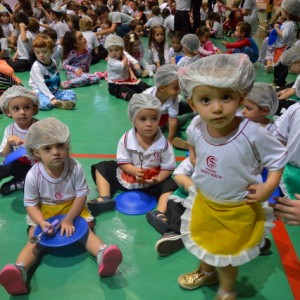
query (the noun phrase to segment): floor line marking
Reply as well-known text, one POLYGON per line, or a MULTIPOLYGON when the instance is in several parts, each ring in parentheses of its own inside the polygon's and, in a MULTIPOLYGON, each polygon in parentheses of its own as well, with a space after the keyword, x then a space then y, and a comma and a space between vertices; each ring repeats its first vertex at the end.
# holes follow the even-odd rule
POLYGON ((279 220, 275 222, 275 226, 272 232, 273 237, 278 250, 281 261, 289 283, 293 294, 296 300, 300 300, 300 282, 299 278, 300 270, 300 262, 291 240, 283 222, 279 220))

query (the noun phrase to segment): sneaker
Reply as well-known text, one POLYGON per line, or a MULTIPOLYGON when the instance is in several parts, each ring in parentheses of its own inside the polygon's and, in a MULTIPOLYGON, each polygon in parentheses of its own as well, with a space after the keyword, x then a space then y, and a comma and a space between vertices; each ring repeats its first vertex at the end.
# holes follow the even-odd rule
POLYGON ((271 244, 272 246, 271 240, 267 237, 265 237, 265 242, 263 247, 261 248, 260 249, 260 255, 265 255, 269 253, 270 252, 271 244))
POLYGON ((118 267, 122 261, 122 253, 120 249, 115 245, 110 245, 100 250, 97 256, 97 261, 99 266, 98 269, 98 273, 100 277, 108 277, 113 275, 117 271, 118 267))
POLYGON ((173 146, 176 148, 185 150, 189 150, 189 143, 185 141, 178 137, 175 137, 173 140, 173 146))
POLYGON ((27 294, 28 290, 26 284, 26 277, 27 277, 25 269, 14 264, 9 264, 4 267, 0 273, 0 283, 10 295, 18 295, 27 294))
POLYGON ((16 179, 11 179, 10 181, 6 182, 1 186, 0 190, 0 194, 4 195, 8 195, 14 192, 19 190, 23 190, 24 188, 24 180, 22 181, 16 181, 16 179))
POLYGON ((233 292, 229 293, 222 295, 218 293, 215 299, 216 300, 236 300, 237 298, 237 293, 233 292))
POLYGON ((164 213, 161 212, 157 210, 155 211, 151 211, 147 212, 146 217, 147 220, 149 224, 153 226, 160 234, 164 234, 166 231, 168 226, 167 219, 164 213))
POLYGON ((69 100, 63 101, 57 100, 58 101, 54 104, 54 108, 55 107, 60 109, 71 110, 76 106, 76 103, 72 101, 67 101, 69 100))
POLYGON ((180 249, 184 248, 184 245, 181 238, 181 235, 173 232, 167 232, 169 233, 165 233, 157 242, 156 241, 155 248, 159 256, 166 256, 171 254, 175 252, 180 249))
POLYGON ((100 196, 96 199, 94 199, 86 203, 93 216, 96 216, 102 212, 114 210, 116 204, 115 201, 108 196, 100 196))
POLYGON ((198 288, 202 286, 215 285, 218 281, 218 279, 217 272, 215 272, 211 275, 207 275, 203 273, 201 268, 198 269, 192 272, 183 274, 178 277, 178 282, 181 287, 185 289, 189 289, 189 290, 198 288))

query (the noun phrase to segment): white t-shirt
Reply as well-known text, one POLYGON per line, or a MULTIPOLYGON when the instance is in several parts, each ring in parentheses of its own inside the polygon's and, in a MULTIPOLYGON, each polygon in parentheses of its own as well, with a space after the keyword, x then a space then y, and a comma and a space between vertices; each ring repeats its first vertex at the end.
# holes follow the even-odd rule
POLYGON ((88 47, 93 49, 99 46, 99 42, 95 33, 96 32, 90 31, 86 31, 82 32, 82 33, 85 38, 87 42, 87 45, 88 47))
POLYGON ((199 60, 200 58, 200 56, 198 54, 193 57, 191 57, 185 56, 180 59, 177 64, 178 67, 183 67, 191 64, 199 60))
POLYGON ((192 178, 197 188, 200 188, 203 193, 210 198, 221 201, 228 200, 233 200, 238 201, 245 198, 248 193, 247 189, 250 184, 262 183, 261 173, 264 167, 271 171, 275 171, 283 168, 286 163, 287 157, 287 149, 263 127, 246 119, 242 119, 237 130, 228 136, 221 138, 214 138, 210 136, 207 130, 207 124, 202 121, 200 116, 195 116, 187 130, 188 142, 195 147, 196 155, 196 162, 195 171, 192 178))
POLYGON ((5 37, 8 38, 9 38, 14 31, 14 28, 12 24, 10 23, 6 24, 1 24, 2 29, 5 37))
POLYGON ((128 66, 124 66, 123 62, 120 60, 114 59, 110 57, 109 56, 107 64, 108 80, 109 82, 125 80, 128 80, 130 76, 129 75, 129 68, 128 66))
POLYGON ((29 55, 32 50, 32 41, 36 35, 28 31, 26 31, 26 36, 28 40, 27 42, 23 42, 20 34, 18 37, 17 42, 18 59, 30 60, 29 59, 29 55))

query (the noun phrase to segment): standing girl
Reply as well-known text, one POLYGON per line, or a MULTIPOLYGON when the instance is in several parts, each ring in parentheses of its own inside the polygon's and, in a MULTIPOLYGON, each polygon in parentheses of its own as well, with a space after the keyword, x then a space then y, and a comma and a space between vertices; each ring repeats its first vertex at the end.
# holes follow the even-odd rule
POLYGON ((286 160, 287 154, 286 148, 275 138, 261 126, 241 117, 236 114, 243 102, 245 96, 251 88, 255 79, 255 69, 253 65, 245 54, 220 54, 206 57, 180 70, 179 79, 183 90, 187 93, 192 107, 199 115, 194 118, 187 131, 188 139, 191 146, 190 151, 191 162, 195 165, 195 171, 192 177, 195 186, 189 189, 191 202, 187 206, 183 216, 181 229, 182 239, 187 249, 202 261, 200 266, 196 271, 181 275, 178 279, 179 284, 184 288, 189 289, 215 284, 219 281, 218 300, 233 300, 237 299, 235 288, 238 271, 238 266, 244 264, 258 256, 263 245, 266 225, 273 227, 272 220, 268 220, 266 216, 266 210, 271 208, 263 208, 262 203, 270 197, 274 189, 278 186, 286 160), (266 182, 262 182, 261 171, 264 166, 268 169, 268 176, 266 182), (236 178, 232 182, 229 178, 236 178))
POLYGON ((86 40, 81 32, 73 30, 66 33, 64 37, 62 42, 63 50, 63 67, 66 72, 67 81, 61 82, 64 89, 73 88, 99 83, 100 79, 104 77, 102 72, 97 72, 93 74, 89 73, 92 57, 92 48, 88 48, 86 40))
MULTIPOLYGON (((75 233, 74 220, 79 215, 91 223, 93 219, 85 204, 88 193, 88 188, 82 167, 79 163, 71 158, 69 154, 70 144, 70 136, 68 127, 57 119, 53 118, 47 118, 32 125, 27 135, 25 143, 27 152, 30 157, 38 161, 31 169, 26 178, 24 198, 24 202, 27 212, 27 219, 29 238, 33 237, 36 226, 39 225, 43 231, 47 228, 50 228, 49 233, 53 232, 52 226, 47 220, 48 218, 66 213, 66 215, 60 224, 60 234, 69 237, 75 233)), ((9 264, 4 267, 0 273, 0 283, 10 295, 19 295, 28 293, 28 288, 26 284, 27 273, 36 263, 44 247, 39 244, 35 244, 28 241, 20 253, 15 264, 9 264)), ((98 268, 98 273, 100 277, 113 276, 122 260, 122 254, 119 248, 115 245, 107 245, 89 228, 86 237, 80 241, 91 254, 97 258, 98 268)))
POLYGON ((165 28, 161 25, 156 25, 152 27, 151 26, 149 33, 149 44, 148 42, 149 50, 149 64, 151 65, 155 65, 156 69, 160 67, 160 66, 164 64, 168 64, 169 62, 168 44, 165 38, 165 28))

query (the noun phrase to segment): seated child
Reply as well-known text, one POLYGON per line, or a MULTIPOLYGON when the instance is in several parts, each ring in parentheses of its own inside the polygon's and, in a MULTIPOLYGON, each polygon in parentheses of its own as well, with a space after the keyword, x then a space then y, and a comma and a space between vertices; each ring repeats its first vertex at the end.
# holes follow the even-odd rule
POLYGON ((57 34, 55 30, 49 27, 50 28, 46 28, 42 33, 47 35, 51 38, 55 45, 51 57, 56 63, 56 64, 58 68, 62 60, 62 57, 63 49, 61 45, 57 43, 57 34))
POLYGON ((198 38, 197 35, 193 34, 185 34, 181 41, 182 48, 184 55, 178 62, 176 66, 181 67, 186 66, 200 59, 199 53, 200 43, 198 38))
POLYGON ((153 6, 151 10, 152 12, 151 16, 150 17, 147 21, 145 25, 144 24, 144 28, 148 30, 152 27, 155 26, 160 25, 162 26, 164 21, 162 17, 160 15, 160 10, 159 6, 153 6))
POLYGON ((159 124, 161 126, 168 124, 168 140, 171 145, 176 134, 177 126, 177 117, 179 109, 178 97, 180 90, 178 80, 178 66, 170 64, 167 64, 160 67, 157 71, 155 77, 155 86, 148 89, 144 91, 145 94, 149 94, 159 99, 162 105, 161 110, 161 116, 159 124))
POLYGON ((76 93, 72 90, 60 90, 60 76, 55 61, 51 57, 53 53, 54 45, 55 47, 53 40, 47 35, 43 34, 39 34, 33 39, 32 46, 37 59, 32 66, 30 73, 29 84, 39 98, 41 110, 49 110, 54 107, 69 110, 73 109, 76 105, 76 93))
POLYGON ((175 64, 184 56, 184 51, 183 53, 181 41, 183 37, 182 33, 179 31, 175 31, 170 34, 171 40, 171 46, 169 50, 169 59, 170 63, 175 64))
POLYGON ((215 38, 223 38, 223 25, 221 22, 219 14, 214 12, 210 12, 209 11, 208 16, 206 23, 206 27, 210 30, 210 37, 215 38))
MULTIPOLYGON (((24 142, 27 132, 31 125, 37 121, 33 116, 37 114, 39 109, 39 103, 38 99, 34 93, 25 87, 19 85, 15 85, 7 89, 0 98, 0 107, 4 114, 13 119, 13 123, 7 126, 5 129, 0 149, 0 155, 5 157, 9 154, 18 149, 24 142)), ((0 191, 1 195, 7 195, 15 191, 23 189, 24 185, 24 182, 27 172, 31 169, 32 162, 25 156, 6 165, 0 165, 0 180, 12 176, 13 178, 1 186, 0 191)))
POLYGON ((165 219, 167 200, 173 191, 177 189, 177 185, 171 178, 171 174, 176 165, 175 156, 172 148, 162 133, 159 127, 159 122, 161 114, 161 103, 156 97, 146 94, 135 94, 129 103, 128 108, 128 116, 134 127, 126 132, 119 141, 117 152, 117 161, 104 161, 92 166, 92 177, 97 186, 99 194, 98 198, 87 203, 94 216, 100 212, 114 208, 115 203, 112 197, 118 190, 126 191, 134 189, 138 189, 157 198, 158 202, 157 211, 147 213, 147 219, 150 224, 161 222, 165 219))
POLYGON ((241 22, 237 24, 235 32, 235 36, 237 39, 237 41, 232 43, 226 42, 224 41, 222 42, 225 47, 229 49, 227 53, 243 53, 248 55, 251 62, 253 62, 253 63, 257 61, 259 56, 259 50, 257 45, 255 41, 251 36, 251 25, 245 22, 241 22))
POLYGON ((215 54, 220 52, 218 48, 215 46, 214 45, 210 39, 209 41, 210 36, 210 32, 208 28, 204 26, 204 27, 199 28, 198 33, 198 35, 197 33, 200 43, 199 52, 201 57, 204 57, 215 54))
POLYGON ((243 102, 243 108, 242 110, 244 117, 250 120, 263 126, 272 134, 276 129, 274 121, 272 118, 277 111, 279 103, 279 101, 274 87, 270 84, 262 82, 257 82, 246 96, 243 102))
MULTIPOLYGON (((90 223, 94 220, 86 206, 86 198, 89 191, 82 166, 76 161, 71 158, 69 154, 70 144, 70 135, 68 127, 65 124, 54 118, 48 118, 33 124, 27 134, 25 144, 28 155, 33 159, 38 161, 27 174, 25 182, 25 187, 24 204, 26 208, 29 239, 34 236, 34 230, 38 224, 43 230, 50 227, 49 234, 55 230, 47 220, 48 218, 63 214, 66 214, 65 218, 60 222, 60 234, 68 237, 73 235, 75 231, 73 221, 79 215, 90 223), (60 197, 55 197, 58 193, 60 197)), ((21 251, 15 263, 6 265, 0 272, 0 283, 10 295, 19 295, 26 294, 30 291, 26 283, 28 271, 36 264, 41 253, 45 247, 36 243, 31 243, 28 239, 27 243, 21 251)), ((119 248, 115 245, 106 245, 89 227, 86 239, 79 240, 93 256, 97 258, 98 268, 98 273, 100 277, 113 276, 122 260, 122 254, 119 248)))
POLYGON ((236 28, 236 26, 238 23, 243 21, 243 16, 242 11, 239 7, 241 2, 240 0, 234 0, 232 3, 230 8, 227 8, 231 11, 230 12, 225 21, 223 24, 223 28, 224 34, 228 35, 226 36, 231 36, 231 34, 235 32, 236 28))
POLYGON ((109 34, 106 39, 105 46, 108 52, 107 72, 108 78, 108 89, 110 94, 122 99, 128 101, 132 98, 133 94, 142 92, 151 86, 137 79, 133 71, 130 67, 127 57, 123 54, 124 48, 124 42, 122 38, 113 34, 109 34))

